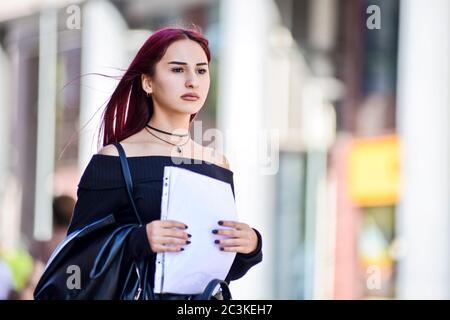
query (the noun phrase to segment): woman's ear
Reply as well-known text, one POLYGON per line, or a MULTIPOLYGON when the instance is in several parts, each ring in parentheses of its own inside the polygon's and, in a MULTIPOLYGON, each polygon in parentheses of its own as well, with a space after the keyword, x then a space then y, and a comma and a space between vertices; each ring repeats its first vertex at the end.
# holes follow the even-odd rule
POLYGON ((151 80, 149 76, 145 74, 142 74, 141 77, 141 84, 144 91, 146 91, 147 94, 152 94, 152 91, 151 80))

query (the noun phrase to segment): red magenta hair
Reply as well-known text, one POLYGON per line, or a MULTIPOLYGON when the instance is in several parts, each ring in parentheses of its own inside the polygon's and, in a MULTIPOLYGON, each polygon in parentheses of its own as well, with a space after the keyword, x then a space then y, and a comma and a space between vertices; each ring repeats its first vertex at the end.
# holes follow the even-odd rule
MULTIPOLYGON (((148 38, 138 52, 120 81, 110 98, 103 113, 99 136, 100 140, 103 131, 103 146, 120 141, 138 132, 143 129, 150 119, 153 113, 153 105, 152 96, 148 97, 142 87, 141 78, 142 74, 154 75, 156 63, 161 60, 170 44, 178 40, 185 39, 189 39, 197 42, 204 50, 209 63, 211 58, 207 40, 199 31, 194 29, 174 28, 167 27, 156 31, 148 38)), ((196 114, 192 114, 190 118, 190 123, 196 115, 196 114)))

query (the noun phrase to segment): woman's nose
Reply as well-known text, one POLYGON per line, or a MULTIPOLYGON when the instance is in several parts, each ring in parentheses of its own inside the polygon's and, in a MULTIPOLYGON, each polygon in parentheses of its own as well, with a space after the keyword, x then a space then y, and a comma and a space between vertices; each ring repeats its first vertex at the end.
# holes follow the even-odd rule
POLYGON ((198 87, 198 80, 196 75, 192 73, 191 73, 186 81, 186 86, 190 88, 194 88, 198 87))
POLYGON ((189 88, 197 88, 198 86, 198 81, 194 80, 190 80, 186 81, 186 86, 189 88))

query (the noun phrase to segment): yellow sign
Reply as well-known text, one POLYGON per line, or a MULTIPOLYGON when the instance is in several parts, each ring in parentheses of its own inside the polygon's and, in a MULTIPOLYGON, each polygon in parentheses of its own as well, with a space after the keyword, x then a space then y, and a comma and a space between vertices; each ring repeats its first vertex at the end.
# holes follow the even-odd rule
POLYGON ((394 204, 398 201, 399 193, 400 160, 399 157, 399 140, 397 136, 384 136, 368 139, 357 139, 353 142, 350 150, 348 162, 349 184, 349 190, 351 199, 359 206, 373 206, 390 205, 394 204))

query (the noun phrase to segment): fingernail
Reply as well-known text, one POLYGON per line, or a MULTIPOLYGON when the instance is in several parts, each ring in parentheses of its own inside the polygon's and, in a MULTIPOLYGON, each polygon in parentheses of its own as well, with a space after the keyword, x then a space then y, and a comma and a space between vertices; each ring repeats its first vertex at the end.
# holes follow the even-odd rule
POLYGON ((224 251, 224 248, 222 247, 219 249, 222 251, 224 251))
POLYGON ((190 234, 188 234, 189 239, 191 237, 193 236, 190 234))
POLYGON ((218 223, 219 225, 223 225, 223 221, 218 221, 218 223))
POLYGON ((218 232, 218 230, 216 229, 214 230, 212 230, 213 235, 214 234, 217 234, 218 232))
POLYGON ((190 244, 192 242, 188 240, 187 239, 186 244, 190 244))
POLYGON ((180 251, 184 251, 184 248, 181 248, 180 251))
POLYGON ((213 241, 217 244, 220 243, 220 240, 215 239, 217 240, 213 241))
POLYGON ((185 229, 189 228, 187 227, 189 226, 185 225, 185 229))

